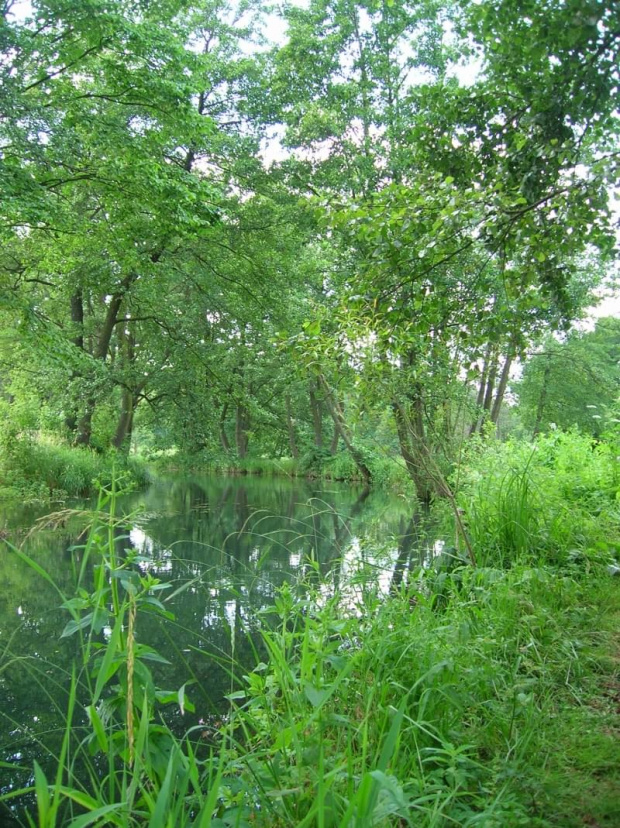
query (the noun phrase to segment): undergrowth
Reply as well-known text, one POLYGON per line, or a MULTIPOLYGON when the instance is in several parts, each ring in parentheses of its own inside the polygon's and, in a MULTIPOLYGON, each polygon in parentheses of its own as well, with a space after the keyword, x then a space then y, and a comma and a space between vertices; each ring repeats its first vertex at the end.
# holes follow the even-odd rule
MULTIPOLYGON (((342 451, 333 456, 327 451, 312 450, 298 458, 286 457, 275 458, 267 457, 250 457, 243 460, 233 457, 200 453, 190 456, 179 454, 173 456, 165 455, 155 459, 156 465, 163 470, 173 468, 233 475, 250 475, 331 480, 344 482, 359 483, 363 482, 358 469, 348 453, 342 451)), ((414 490, 403 463, 399 458, 388 456, 380 456, 369 452, 366 458, 371 471, 373 484, 377 486, 410 493, 414 490)))
POLYGON ((100 485, 110 486, 113 476, 123 474, 126 486, 129 482, 135 487, 147 483, 148 475, 146 464, 138 459, 113 452, 102 454, 90 449, 70 446, 58 441, 37 439, 27 436, 21 436, 4 441, 0 448, 0 499, 18 499, 23 501, 50 500, 63 500, 68 497, 84 497, 96 494, 100 485))

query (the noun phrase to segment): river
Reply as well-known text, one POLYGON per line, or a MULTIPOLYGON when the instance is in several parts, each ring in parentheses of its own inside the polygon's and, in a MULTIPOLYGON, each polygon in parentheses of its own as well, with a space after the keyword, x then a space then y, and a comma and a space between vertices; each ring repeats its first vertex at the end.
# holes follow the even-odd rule
MULTIPOLYGON (((152 663, 157 686, 174 692, 187 681, 187 694, 196 710, 181 712, 178 706, 166 708, 170 725, 182 732, 193 725, 208 728, 225 710, 225 695, 238 687, 241 674, 255 664, 260 648, 258 629, 282 584, 312 582, 325 597, 338 590, 349 611, 362 612, 368 597, 386 595, 406 578, 407 571, 431 558, 434 549, 432 537, 412 515, 412 504, 381 491, 369 492, 342 484, 270 478, 204 477, 158 479, 147 490, 120 497, 117 509, 126 516, 126 527, 115 530, 118 555, 134 554, 136 571, 150 573, 170 588, 158 594, 173 617, 167 620, 150 613, 140 613, 136 625, 138 641, 154 648, 168 663, 152 663)), ((70 615, 61 605, 63 597, 73 597, 83 549, 85 517, 59 513, 52 528, 31 529, 51 508, 19 505, 1 510, 1 533, 50 575, 53 584, 15 553, 7 542, 0 549, 0 791, 5 793, 29 782, 34 759, 49 769, 63 738, 72 666, 79 657, 79 636, 60 637, 70 615)), ((86 725, 82 707, 76 713, 74 728, 86 725)), ((71 507, 79 510, 89 504, 72 503, 71 507)))

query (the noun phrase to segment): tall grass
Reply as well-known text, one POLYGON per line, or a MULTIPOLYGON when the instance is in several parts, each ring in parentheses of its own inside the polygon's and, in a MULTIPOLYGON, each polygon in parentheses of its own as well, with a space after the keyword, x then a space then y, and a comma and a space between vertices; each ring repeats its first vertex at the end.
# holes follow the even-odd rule
POLYGON ((72 447, 60 442, 21 437, 0 448, 0 497, 24 500, 61 500, 67 497, 83 497, 96 494, 98 485, 110 485, 114 477, 123 474, 125 483, 137 486, 144 485, 148 477, 147 466, 136 458, 128 458, 115 453, 104 455, 89 449, 72 447))
POLYGON ((459 503, 466 517, 471 540, 482 556, 481 561, 505 567, 517 562, 566 562, 570 556, 591 554, 597 547, 605 556, 617 550, 618 505, 619 501, 618 460, 608 444, 594 444, 591 438, 574 433, 555 432, 542 437, 532 444, 515 442, 493 443, 473 448, 459 472, 459 503))

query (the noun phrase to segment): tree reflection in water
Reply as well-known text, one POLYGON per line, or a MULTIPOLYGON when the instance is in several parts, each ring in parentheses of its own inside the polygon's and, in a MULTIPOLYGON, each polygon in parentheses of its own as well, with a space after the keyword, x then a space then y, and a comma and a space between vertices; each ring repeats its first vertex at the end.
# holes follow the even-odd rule
MULTIPOLYGON (((129 529, 116 529, 116 555, 137 554, 136 566, 169 585, 165 606, 175 615, 170 622, 150 613, 141 613, 137 623, 138 640, 155 648, 170 663, 153 665, 158 686, 173 691, 190 678, 189 695, 196 708, 192 713, 170 706, 165 710, 168 723, 182 733, 196 724, 206 736, 226 710, 225 695, 235 688, 236 679, 256 662, 259 624, 282 584, 307 582, 311 577, 325 596, 340 590, 350 608, 363 598, 363 589, 379 590, 384 594, 401 587, 410 568, 423 562, 428 553, 423 516, 407 514, 408 503, 389 494, 330 484, 272 479, 207 477, 160 480, 144 492, 122 498, 121 508, 131 515, 129 529)), ((6 548, 0 556, 3 589, 0 594, 0 760, 9 766, 0 768, 0 792, 28 783, 35 758, 44 768, 50 755, 58 752, 63 733, 68 689, 73 662, 79 659, 79 637, 59 638, 67 619, 57 590, 6 548)), ((64 595, 72 596, 81 554, 78 541, 84 522, 71 521, 52 532, 33 533, 22 548, 50 573, 64 595)), ((39 515, 30 507, 7 516, 18 537, 39 515)), ((76 729, 87 724, 79 712, 73 724, 76 729)))

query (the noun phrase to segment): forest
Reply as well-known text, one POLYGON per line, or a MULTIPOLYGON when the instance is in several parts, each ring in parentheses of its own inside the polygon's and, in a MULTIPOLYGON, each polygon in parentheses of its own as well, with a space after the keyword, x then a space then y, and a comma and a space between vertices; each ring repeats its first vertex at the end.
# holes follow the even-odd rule
MULTIPOLYGON (((82 666, 68 683, 65 739, 21 781, 0 782, 0 808, 29 825, 269 826, 609 826, 620 825, 618 580, 620 547, 620 323, 617 306, 620 152, 620 4, 603 0, 4 0, 0 25, 0 487, 1 569, 15 559, 55 587, 72 619, 63 634, 79 637, 82 666), (119 497, 169 475, 205 474, 344 482, 361 493, 342 520, 348 532, 370 489, 390 491, 415 515, 399 541, 389 600, 371 589, 361 622, 312 580, 280 586, 250 665, 231 694, 222 737, 208 749, 162 724, 147 645, 133 641, 142 612, 167 612, 156 597, 165 586, 119 549, 119 497), (100 498, 89 529, 82 527, 72 589, 12 535, 11 504, 45 504, 57 531, 79 517, 75 499, 100 498), (449 553, 414 570, 409 541, 431 514, 449 553), (77 707, 87 711, 92 740, 73 748, 70 733, 77 707), (405 665, 412 649, 419 653, 411 686, 405 665)), ((0 632, 0 688, 15 667, 10 634, 0 632)), ((0 771, 15 764, 3 748, 0 771)), ((245 532, 246 513, 231 532, 245 532)))

